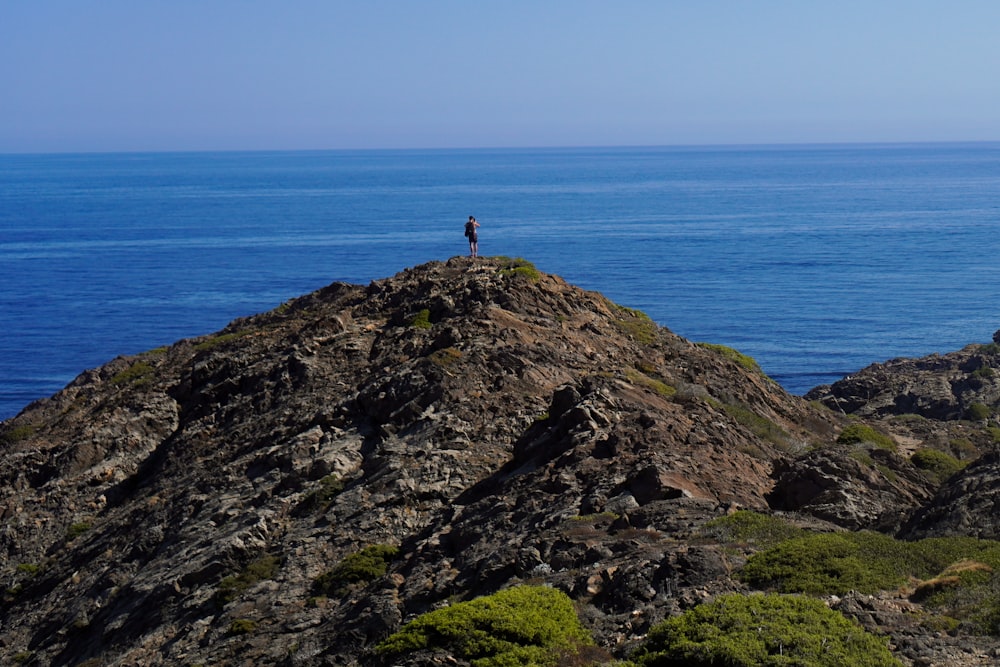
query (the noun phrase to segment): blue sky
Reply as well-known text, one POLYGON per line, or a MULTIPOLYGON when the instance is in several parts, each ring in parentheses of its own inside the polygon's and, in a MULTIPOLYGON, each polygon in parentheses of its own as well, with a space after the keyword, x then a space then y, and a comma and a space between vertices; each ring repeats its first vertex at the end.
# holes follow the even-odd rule
POLYGON ((928 1, 694 0, 529 0, 1 0, 0 5, 0 152, 560 146, 1000 140, 1000 3, 993 0, 928 1))

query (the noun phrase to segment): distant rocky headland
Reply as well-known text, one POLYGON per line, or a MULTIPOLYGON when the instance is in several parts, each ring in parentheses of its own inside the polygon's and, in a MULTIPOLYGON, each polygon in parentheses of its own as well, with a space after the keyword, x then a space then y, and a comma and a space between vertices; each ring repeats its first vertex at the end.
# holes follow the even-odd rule
POLYGON ((335 283, 259 315, 236 320, 219 332, 113 361, 83 373, 58 393, 0 424, 0 574, 5 582, 0 618, 0 665, 259 665, 767 664, 776 655, 802 665, 988 665, 1000 659, 1000 367, 1000 340, 922 359, 886 361, 802 397, 791 396, 738 350, 683 339, 641 313, 510 258, 453 259, 419 266, 365 286, 335 283), (699 636, 699 623, 717 630, 699 636))

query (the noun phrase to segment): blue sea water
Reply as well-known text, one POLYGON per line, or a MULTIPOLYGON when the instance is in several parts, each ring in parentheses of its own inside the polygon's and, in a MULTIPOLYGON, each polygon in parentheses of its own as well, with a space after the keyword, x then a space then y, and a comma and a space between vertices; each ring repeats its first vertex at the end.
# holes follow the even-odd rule
POLYGON ((988 342, 1000 325, 1000 144, 966 144, 369 151, 44 155, 0 155, 0 419, 11 417, 29 402, 57 391, 80 372, 115 358, 217 330, 234 318, 260 312, 336 280, 365 283, 419 264, 468 252, 461 226, 470 213, 480 221, 480 254, 522 256, 543 270, 638 309, 690 340, 727 344, 755 357, 767 373, 795 394, 834 380, 878 360, 950 351, 972 342, 988 342))

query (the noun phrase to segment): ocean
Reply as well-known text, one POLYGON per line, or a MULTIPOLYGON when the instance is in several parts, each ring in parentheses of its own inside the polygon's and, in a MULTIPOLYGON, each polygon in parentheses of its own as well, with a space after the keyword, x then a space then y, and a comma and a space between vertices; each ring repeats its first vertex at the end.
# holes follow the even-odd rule
POLYGON ((726 344, 750 355, 784 388, 798 395, 881 360, 955 350, 971 342, 989 342, 1000 325, 1000 143, 949 144, 447 150, 0 155, 0 419, 12 417, 31 401, 52 394, 84 370, 183 338, 213 332, 237 317, 262 312, 336 280, 364 284, 425 262, 468 253, 462 225, 470 214, 480 221, 480 254, 524 257, 542 270, 637 309, 690 340, 726 344))

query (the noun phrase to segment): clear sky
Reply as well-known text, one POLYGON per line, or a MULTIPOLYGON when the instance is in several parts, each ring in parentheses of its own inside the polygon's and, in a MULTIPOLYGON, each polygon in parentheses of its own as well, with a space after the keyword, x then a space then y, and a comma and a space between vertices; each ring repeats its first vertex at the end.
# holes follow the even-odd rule
POLYGON ((646 145, 764 143, 1000 140, 1000 0, 495 0, 0 0, 0 152, 646 145))

